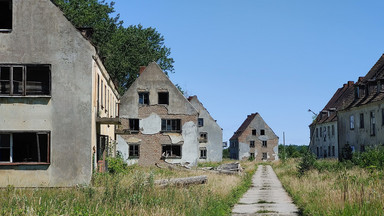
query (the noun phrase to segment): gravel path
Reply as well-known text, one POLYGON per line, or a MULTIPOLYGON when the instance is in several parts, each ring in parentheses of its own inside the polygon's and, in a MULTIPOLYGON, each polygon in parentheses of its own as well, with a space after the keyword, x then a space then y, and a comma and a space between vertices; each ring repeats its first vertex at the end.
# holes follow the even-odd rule
POLYGON ((292 200, 287 193, 283 188, 281 183, 270 165, 259 165, 259 166, 255 174, 252 178, 252 185, 250 189, 246 192, 240 200, 238 204, 235 205, 232 211, 232 215, 236 216, 251 215, 298 215, 299 209, 293 204, 292 200))

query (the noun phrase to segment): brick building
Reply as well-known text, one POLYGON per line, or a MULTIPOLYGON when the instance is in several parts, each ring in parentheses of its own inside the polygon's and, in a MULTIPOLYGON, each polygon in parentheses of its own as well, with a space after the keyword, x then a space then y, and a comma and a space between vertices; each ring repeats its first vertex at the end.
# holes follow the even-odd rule
POLYGON ((278 137, 262 118, 259 113, 254 113, 247 116, 246 120, 242 124, 239 128, 230 139, 230 159, 242 160, 250 158, 260 161, 269 161, 278 160, 278 137))
POLYGON ((129 164, 152 165, 163 160, 170 163, 186 163, 194 165, 197 163, 199 156, 198 129, 198 112, 195 108, 182 94, 169 79, 156 63, 152 62, 145 68, 140 68, 140 75, 121 98, 120 112, 119 115, 122 125, 118 129, 117 141, 118 139, 117 149, 129 164))

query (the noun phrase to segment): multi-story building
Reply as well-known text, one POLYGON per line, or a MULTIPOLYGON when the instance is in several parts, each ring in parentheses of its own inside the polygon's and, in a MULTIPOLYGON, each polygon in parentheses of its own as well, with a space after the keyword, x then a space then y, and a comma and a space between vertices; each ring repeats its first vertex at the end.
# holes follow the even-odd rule
POLYGON ((1 18, 0 23, 0 187, 11 185, 18 187, 51 187, 58 186, 63 187, 89 183, 97 160, 103 161, 103 152, 107 144, 114 141, 114 125, 117 121, 113 118, 117 115, 118 94, 99 58, 95 47, 65 17, 60 9, 49 0, 20 1, 10 0, 0 0, 0 7, 1 18))
POLYGON ((278 160, 278 141, 279 139, 273 131, 266 123, 260 115, 259 113, 254 113, 247 116, 246 120, 242 124, 239 128, 230 139, 230 145, 229 150, 231 159, 242 160, 252 158, 259 161, 269 161, 278 160))

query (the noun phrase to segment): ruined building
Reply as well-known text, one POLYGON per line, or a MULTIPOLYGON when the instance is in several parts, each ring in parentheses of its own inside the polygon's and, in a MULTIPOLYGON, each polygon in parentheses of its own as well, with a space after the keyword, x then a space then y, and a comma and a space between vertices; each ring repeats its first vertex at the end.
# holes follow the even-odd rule
POLYGON ((198 99, 197 96, 192 96, 188 98, 189 102, 195 107, 199 114, 198 119, 199 146, 199 151, 200 153, 199 158, 199 162, 207 162, 209 161, 218 162, 222 161, 223 143, 223 136, 222 129, 212 117, 208 111, 198 99))
POLYGON ((345 109, 339 111, 338 116, 339 152, 341 153, 346 144, 347 144, 351 147, 353 151, 365 151, 366 149, 384 145, 384 56, 383 54, 376 63, 364 77, 360 77, 358 81, 354 84, 353 89, 350 94, 349 100, 345 109))
POLYGON ((200 153, 199 149, 198 118, 199 114, 195 107, 188 101, 169 79, 156 63, 152 61, 145 69, 141 68, 140 75, 121 98, 120 112, 119 114, 122 125, 119 128, 117 137, 118 141, 117 150, 122 153, 123 158, 130 164, 149 165, 164 161, 171 163, 183 163, 193 165, 197 163, 200 153))
POLYGON ((313 154, 314 154, 319 158, 338 158, 339 151, 338 148, 338 124, 337 117, 338 111, 345 109, 347 103, 354 88, 354 82, 350 81, 341 88, 338 89, 330 100, 320 113, 317 116, 310 126, 310 143, 309 148, 313 154))
POLYGON ((230 139, 230 145, 229 150, 231 159, 242 160, 252 158, 259 161, 269 161, 278 160, 278 137, 262 118, 259 113, 254 113, 247 116, 247 118, 242 124, 239 128, 230 139))
POLYGON ((116 123, 118 94, 99 58, 95 47, 64 16, 61 10, 54 5, 50 0, 36 0, 32 1, 20 0, 0 0, 0 164, 0 187, 11 185, 19 187, 38 187, 73 186, 79 184, 88 184, 97 162, 102 163, 107 145, 114 142, 114 124, 116 123))

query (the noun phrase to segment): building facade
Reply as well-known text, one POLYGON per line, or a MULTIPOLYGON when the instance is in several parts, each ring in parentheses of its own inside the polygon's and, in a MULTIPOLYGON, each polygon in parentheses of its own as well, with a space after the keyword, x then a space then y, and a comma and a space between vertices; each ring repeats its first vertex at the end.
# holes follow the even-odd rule
POLYGON ((121 98, 120 111, 119 115, 122 124, 119 128, 117 137, 118 141, 117 149, 128 163, 149 166, 165 161, 169 163, 180 163, 194 165, 198 162, 199 154, 198 129, 198 112, 195 108, 182 94, 169 79, 157 64, 154 61, 145 68, 140 68, 140 75, 121 98))
POLYGON ((200 153, 199 158, 199 162, 206 162, 210 161, 214 162, 218 162, 222 161, 223 145, 223 134, 222 129, 212 117, 208 111, 198 99, 197 96, 192 96, 188 98, 189 102, 195 107, 199 114, 198 117, 198 122, 199 144, 199 151, 200 153))
POLYGON ((230 159, 241 160, 252 158, 258 161, 271 161, 278 160, 278 141, 279 139, 273 131, 266 123, 260 115, 259 113, 254 113, 247 116, 247 118, 242 124, 239 128, 230 139, 230 145, 229 149, 230 153, 230 159))
POLYGON ((112 142, 114 138, 113 121, 109 127, 98 120, 117 115, 117 110, 109 108, 108 113, 99 113, 100 91, 99 84, 103 81, 103 93, 108 92, 108 104, 104 105, 114 107, 118 100, 118 95, 98 57, 95 47, 64 16, 61 10, 48 0, 22 1, 2 0, 0 4, 0 12, 2 16, 0 23, 0 187, 11 185, 18 187, 63 187, 89 183, 93 170, 96 166, 96 153, 101 150, 97 144, 98 135, 108 136, 108 140, 103 139, 104 143, 112 142))

